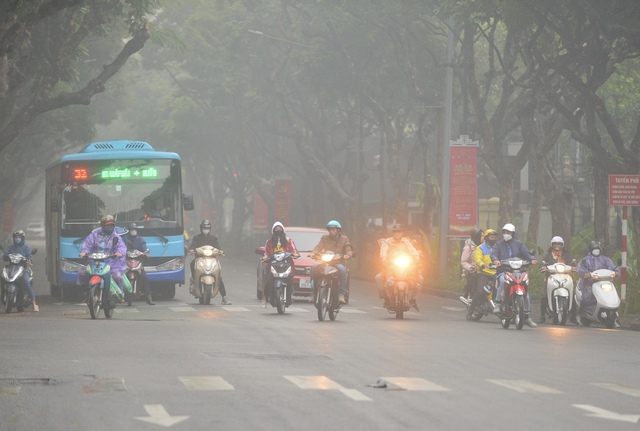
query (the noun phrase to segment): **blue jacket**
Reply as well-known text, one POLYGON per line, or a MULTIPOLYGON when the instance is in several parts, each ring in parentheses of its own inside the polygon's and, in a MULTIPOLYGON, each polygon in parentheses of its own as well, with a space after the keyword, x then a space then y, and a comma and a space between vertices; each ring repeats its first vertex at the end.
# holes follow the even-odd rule
POLYGON ((147 251, 147 246, 146 241, 143 237, 139 236, 131 237, 133 236, 127 235, 126 242, 126 246, 128 251, 137 250, 143 252, 147 251))
POLYGON ((32 260, 33 258, 30 248, 26 245, 26 243, 21 244, 23 245, 18 246, 14 244, 12 244, 5 249, 5 253, 2 255, 16 254, 20 254, 26 258, 28 260, 32 260))
MULTIPOLYGON (((524 243, 516 239, 512 239, 509 241, 499 240, 494 246, 491 253, 491 257, 492 261, 499 261, 507 259, 511 257, 518 257, 524 260, 536 260, 535 256, 530 254, 529 251, 524 243)), ((509 269, 501 265, 498 269, 498 273, 501 273, 509 269)))

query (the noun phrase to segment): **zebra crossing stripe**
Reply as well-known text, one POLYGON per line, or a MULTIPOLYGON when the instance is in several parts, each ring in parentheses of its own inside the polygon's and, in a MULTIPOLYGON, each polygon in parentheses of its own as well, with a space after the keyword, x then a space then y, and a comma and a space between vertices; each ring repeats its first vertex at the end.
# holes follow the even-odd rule
POLYGON ((175 312, 183 312, 196 311, 195 308, 187 306, 183 306, 185 307, 169 307, 170 309, 171 310, 175 312))
POLYGON ((288 380, 297 386, 302 389, 329 390, 337 390, 345 395, 355 401, 371 401, 373 400, 355 389, 348 389, 330 379, 325 376, 283 376, 288 380))
POLYGON ((640 397, 640 389, 634 388, 629 386, 610 383, 592 383, 592 385, 602 388, 610 390, 627 395, 635 397, 640 397))
POLYGON ((248 308, 240 306, 222 306, 221 308, 227 311, 234 312, 249 312, 250 310, 248 308))
POLYGON ((181 377, 178 377, 188 390, 195 391, 211 391, 230 390, 234 390, 235 388, 221 377, 219 376, 185 376, 181 377))
POLYGON ((507 388, 518 392, 525 393, 537 392, 537 393, 560 394, 562 392, 552 388, 541 385, 536 384, 532 382, 524 380, 505 380, 499 379, 497 380, 489 379, 486 380, 490 382, 507 388))
POLYGON ((437 384, 421 378, 401 377, 382 377, 382 379, 408 391, 449 391, 449 389, 437 384))

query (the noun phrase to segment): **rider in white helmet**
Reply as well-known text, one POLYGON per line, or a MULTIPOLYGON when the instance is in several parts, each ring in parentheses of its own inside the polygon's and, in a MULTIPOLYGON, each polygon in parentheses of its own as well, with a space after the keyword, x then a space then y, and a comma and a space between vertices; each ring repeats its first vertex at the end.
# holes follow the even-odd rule
MULTIPOLYGON (((560 262, 560 263, 571 264, 572 259, 568 251, 564 247, 564 241, 562 237, 558 236, 554 236, 551 240, 551 245, 547 252, 543 258, 543 261, 550 265, 560 262)), ((543 290, 543 296, 541 299, 541 311, 539 323, 545 323, 546 317, 546 313, 548 306, 548 298, 546 292, 547 277, 545 279, 543 290)), ((571 310, 570 322, 577 323, 575 303, 571 310)), ((542 266, 541 269, 545 269, 542 266)))
MULTIPOLYGON (((535 256, 531 254, 524 243, 514 238, 516 229, 513 224, 507 222, 502 229, 502 240, 496 243, 492 250, 491 259, 498 268, 497 271, 498 275, 499 285, 496 299, 501 302, 504 289, 504 272, 508 269, 503 266, 499 266, 501 260, 507 259, 511 257, 518 257, 524 260, 529 260, 533 265, 538 264, 535 256)), ((537 326, 530 316, 530 298, 528 292, 527 293, 524 306, 525 310, 525 322, 528 326, 533 328, 537 326)))

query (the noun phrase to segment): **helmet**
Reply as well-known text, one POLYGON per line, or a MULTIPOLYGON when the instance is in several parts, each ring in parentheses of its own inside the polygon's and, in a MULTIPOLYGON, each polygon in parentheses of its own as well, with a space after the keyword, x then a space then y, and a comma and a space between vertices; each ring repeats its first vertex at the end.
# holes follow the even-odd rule
POLYGON ((13 232, 13 241, 15 245, 22 245, 24 242, 25 237, 25 233, 23 230, 19 229, 13 232))
POLYGON ((137 227, 136 223, 132 222, 133 223, 129 223, 127 227, 128 230, 136 230, 137 228, 137 227))
POLYGON ((108 215, 108 214, 102 217, 100 221, 101 226, 103 226, 103 227, 109 224, 114 225, 115 225, 115 219, 112 215, 108 215))
POLYGON ((211 224, 209 220, 205 219, 204 221, 203 219, 200 225, 200 230, 207 229, 211 229, 211 224))
POLYGON ((483 230, 479 228, 474 228, 471 233, 470 237, 474 244, 479 245, 483 236, 483 230))
POLYGON ((511 232, 514 233, 516 232, 515 226, 513 224, 509 223, 508 223, 504 225, 502 229, 503 231, 506 230, 511 232))
POLYGON ((336 228, 339 230, 341 230, 341 225, 338 221, 334 220, 332 220, 328 222, 326 226, 327 229, 332 228, 336 228))
POLYGON ((589 246, 589 250, 590 252, 594 250, 594 249, 598 249, 602 250, 601 243, 598 241, 591 241, 590 245, 589 246))
POLYGON ((564 246, 564 241, 562 237, 558 236, 554 236, 551 240, 551 246, 555 249, 557 250, 561 250, 564 246))
POLYGON ((281 227, 283 234, 285 231, 284 227, 282 223, 278 221, 277 221, 273 224, 272 229, 272 235, 274 232, 276 227, 281 227))
POLYGON ((496 235, 497 237, 497 232, 495 230, 491 229, 488 229, 484 232, 484 236, 485 240, 488 236, 492 235, 496 235))
POLYGON ((404 230, 404 228, 402 224, 394 224, 392 228, 392 231, 395 232, 403 232, 404 230))

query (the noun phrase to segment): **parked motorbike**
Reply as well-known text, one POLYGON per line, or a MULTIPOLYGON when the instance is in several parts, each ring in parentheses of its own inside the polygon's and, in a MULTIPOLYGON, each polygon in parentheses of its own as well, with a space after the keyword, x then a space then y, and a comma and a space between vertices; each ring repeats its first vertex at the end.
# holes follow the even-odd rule
POLYGON ((404 312, 408 311, 413 304, 417 308, 413 297, 416 286, 415 275, 415 264, 411 256, 403 254, 394 257, 386 269, 388 277, 386 281, 386 288, 389 299, 387 310, 390 314, 395 314, 397 319, 403 319, 404 312))
POLYGON ((125 297, 127 301, 127 305, 131 306, 134 299, 137 299, 141 293, 138 285, 138 281, 144 268, 143 261, 148 255, 149 250, 142 252, 139 250, 131 250, 126 252, 126 262, 127 266, 126 273, 126 277, 131 285, 131 292, 126 292, 125 297))
POLYGON ((265 287, 267 300, 272 306, 276 308, 279 314, 284 314, 286 308, 291 297, 292 291, 292 276, 293 266, 289 260, 293 255, 291 252, 277 251, 266 258, 262 261, 270 264, 270 272, 265 287))
MULTIPOLYGON (((494 313, 494 310, 496 306, 493 300, 493 293, 495 290, 495 275, 488 278, 486 283, 480 288, 476 288, 471 303, 463 296, 458 297, 467 307, 467 311, 473 303, 479 304, 473 308, 474 309, 472 314, 466 316, 468 320, 478 321, 483 317, 494 313)), ((488 265, 489 268, 495 268, 495 265, 488 265)))
MULTIPOLYGON (((343 255, 329 252, 319 255, 310 255, 308 256, 320 261, 320 263, 316 269, 315 281, 313 297, 319 321, 324 321, 327 313, 331 321, 335 320, 342 306, 339 300, 339 271, 336 265, 343 262, 343 255)), ((347 292, 344 299, 348 302, 349 290, 347 286, 347 292)))
POLYGON ((565 324, 573 303, 574 291, 574 284, 571 274, 576 267, 562 263, 555 263, 550 265, 543 261, 541 267, 541 271, 548 274, 546 285, 546 290, 548 305, 546 312, 551 314, 554 324, 566 325, 565 324))
POLYGON ((601 323, 606 327, 610 329, 614 327, 617 316, 617 311, 620 305, 620 299, 612 280, 617 276, 617 272, 606 269, 600 269, 590 273, 594 283, 590 286, 596 301, 595 307, 593 312, 589 314, 586 310, 581 308, 580 305, 583 298, 583 292, 579 289, 575 289, 575 299, 578 306, 578 313, 582 326, 588 326, 593 322, 601 323))
MULTIPOLYGON (((33 279, 33 274, 32 270, 29 266, 26 258, 22 255, 18 253, 12 254, 5 254, 3 258, 7 263, 2 272, 1 289, 0 296, 5 307, 5 313, 11 313, 14 306, 18 312, 22 312, 31 305, 31 300, 29 297, 24 281, 24 271, 28 272, 30 283, 33 279)), ((38 249, 33 249, 31 253, 35 255, 38 249)))
POLYGON ((212 299, 218 294, 221 266, 217 256, 224 256, 223 251, 208 245, 206 245, 195 249, 195 262, 193 290, 191 293, 198 299, 201 305, 209 305, 212 299))
POLYGON ((526 269, 532 262, 515 257, 500 261, 501 266, 507 266, 511 269, 504 272, 504 293, 509 292, 509 298, 505 305, 504 311, 500 311, 501 324, 504 329, 508 329, 513 322, 517 329, 522 330, 524 323, 524 302, 528 291, 529 279, 526 269))
POLYGON ((111 271, 110 265, 106 261, 115 257, 115 254, 99 252, 85 254, 85 258, 89 260, 87 267, 87 273, 91 276, 87 288, 87 304, 89 308, 92 320, 97 318, 101 309, 104 310, 104 314, 107 319, 112 317, 115 304, 122 299, 122 295, 115 281, 110 277, 110 285, 107 287, 105 281, 107 276, 110 276, 111 271))

